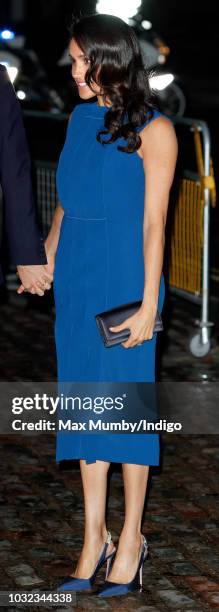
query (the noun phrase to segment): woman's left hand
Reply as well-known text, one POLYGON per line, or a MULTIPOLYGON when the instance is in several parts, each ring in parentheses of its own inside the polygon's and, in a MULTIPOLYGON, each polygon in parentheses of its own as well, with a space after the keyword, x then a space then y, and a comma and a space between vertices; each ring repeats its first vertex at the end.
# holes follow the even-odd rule
POLYGON ((137 345, 141 345, 143 341, 152 339, 155 320, 157 309, 153 306, 147 305, 147 308, 141 306, 139 310, 133 315, 124 320, 120 325, 109 327, 110 331, 115 332, 123 330, 121 329, 129 328, 131 333, 128 339, 125 343, 120 343, 124 348, 128 348, 133 347, 137 345))

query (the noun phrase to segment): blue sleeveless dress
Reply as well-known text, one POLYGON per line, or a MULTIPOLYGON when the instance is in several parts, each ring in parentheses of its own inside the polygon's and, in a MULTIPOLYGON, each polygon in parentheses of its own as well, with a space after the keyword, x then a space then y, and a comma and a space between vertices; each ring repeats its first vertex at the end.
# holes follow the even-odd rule
MULTIPOLYGON (((126 153, 118 150, 116 146, 127 144, 122 137, 110 145, 103 145, 96 140, 97 131, 104 126, 104 115, 108 108, 93 102, 76 105, 69 121, 65 143, 60 156, 57 172, 57 188, 59 200, 64 211, 56 257, 54 280, 54 293, 56 310, 55 337, 57 355, 58 381, 102 381, 153 382, 155 378, 155 358, 157 334, 141 345, 126 349, 120 344, 107 349, 103 344, 94 318, 97 313, 128 302, 142 299, 144 287, 143 227, 145 180, 142 158, 136 153, 126 153)), ((67 459, 85 459, 87 464, 99 460, 146 465, 159 465, 159 434, 115 434, 111 433, 95 434, 66 433, 59 431, 56 437, 56 461, 67 459)), ((164 277, 161 273, 158 307, 161 313, 165 294, 164 277)), ((155 110, 152 121, 162 114, 155 110)), ((146 123, 137 130, 143 130, 146 123)))

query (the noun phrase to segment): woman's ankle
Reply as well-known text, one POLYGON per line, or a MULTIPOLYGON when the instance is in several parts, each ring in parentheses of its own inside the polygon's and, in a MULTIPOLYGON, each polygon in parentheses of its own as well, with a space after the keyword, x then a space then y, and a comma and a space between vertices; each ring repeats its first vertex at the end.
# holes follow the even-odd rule
POLYGON ((84 540, 95 542, 104 541, 107 539, 108 531, 105 525, 100 527, 96 527, 85 531, 84 540))
POLYGON ((138 543, 138 544, 141 543, 142 539, 141 531, 141 527, 133 530, 133 527, 131 528, 127 526, 128 527, 124 526, 120 534, 119 540, 123 542, 123 541, 127 541, 129 543, 134 545, 138 543))

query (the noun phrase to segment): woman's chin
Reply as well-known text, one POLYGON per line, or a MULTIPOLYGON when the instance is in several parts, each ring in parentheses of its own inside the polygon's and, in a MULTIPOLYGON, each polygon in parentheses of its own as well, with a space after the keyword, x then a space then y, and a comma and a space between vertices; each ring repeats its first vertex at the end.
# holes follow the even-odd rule
POLYGON ((88 100, 94 97, 96 97, 96 93, 95 95, 88 87, 78 87, 78 93, 80 98, 84 100, 88 100))

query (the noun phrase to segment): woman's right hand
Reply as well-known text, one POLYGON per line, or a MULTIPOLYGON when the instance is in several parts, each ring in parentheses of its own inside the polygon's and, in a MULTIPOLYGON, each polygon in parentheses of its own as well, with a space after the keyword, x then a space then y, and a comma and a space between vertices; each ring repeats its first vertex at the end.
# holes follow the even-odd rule
POLYGON ((17 291, 18 294, 20 294, 24 291, 27 291, 32 294, 37 294, 40 296, 44 296, 45 291, 49 290, 51 289, 51 285, 53 281, 55 262, 55 256, 51 253, 50 252, 46 243, 44 244, 45 248, 47 260, 47 263, 42 266, 43 271, 47 273, 47 282, 42 283, 40 280, 35 282, 35 288, 33 285, 27 289, 25 289, 23 285, 20 285, 19 289, 17 291))
POLYGON ((38 294, 39 296, 43 296, 45 290, 49 290, 51 288, 51 284, 53 280, 53 274, 50 270, 49 265, 17 265, 17 274, 21 282, 21 284, 17 291, 18 295, 24 292, 28 292, 32 294, 38 294))

